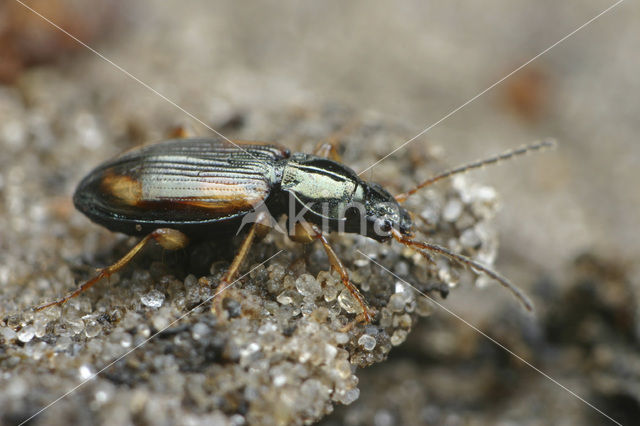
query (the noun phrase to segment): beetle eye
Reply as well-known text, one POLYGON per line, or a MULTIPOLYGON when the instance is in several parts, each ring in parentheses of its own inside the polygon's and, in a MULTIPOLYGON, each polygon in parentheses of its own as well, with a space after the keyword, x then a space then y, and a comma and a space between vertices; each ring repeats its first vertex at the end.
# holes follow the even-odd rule
POLYGON ((380 218, 375 221, 376 226, 382 233, 387 234, 391 231, 392 225, 391 221, 387 220, 389 219, 384 219, 380 218))

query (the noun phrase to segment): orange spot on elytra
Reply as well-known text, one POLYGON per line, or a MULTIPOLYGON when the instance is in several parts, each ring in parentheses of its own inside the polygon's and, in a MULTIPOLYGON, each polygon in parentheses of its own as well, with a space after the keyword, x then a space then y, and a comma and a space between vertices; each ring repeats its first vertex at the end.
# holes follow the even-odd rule
POLYGON ((141 201, 142 197, 142 186, 140 182, 130 176, 111 174, 107 174, 102 181, 102 186, 104 190, 118 199, 124 204, 131 205, 135 205, 141 201))

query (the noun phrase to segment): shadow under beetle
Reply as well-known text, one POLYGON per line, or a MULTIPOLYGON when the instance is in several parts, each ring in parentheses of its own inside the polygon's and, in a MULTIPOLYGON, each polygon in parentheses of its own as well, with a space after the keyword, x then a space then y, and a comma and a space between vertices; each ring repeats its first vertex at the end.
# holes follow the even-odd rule
MULTIPOLYGON (((167 250, 183 249, 191 240, 222 238, 235 235, 246 222, 248 215, 253 215, 249 228, 232 263, 219 284, 220 289, 233 282, 255 239, 267 232, 272 219, 283 215, 301 217, 305 221, 289 224, 288 233, 292 240, 303 243, 319 240, 327 253, 331 266, 338 272, 344 285, 362 307, 361 319, 370 323, 374 314, 350 280, 347 272, 323 233, 335 231, 362 234, 381 243, 394 240, 417 251, 428 261, 433 262, 431 254, 441 255, 487 275, 507 288, 531 311, 532 305, 526 296, 503 276, 471 259, 435 244, 413 240, 411 215, 400 204, 420 189, 450 176, 553 145, 552 141, 545 141, 507 152, 501 155, 453 169, 429 179, 408 192, 393 196, 378 184, 362 180, 353 170, 342 164, 333 144, 321 144, 314 154, 294 153, 280 145, 245 142, 229 143, 211 139, 187 138, 171 140, 131 150, 97 167, 80 182, 73 197, 75 206, 93 221, 113 231, 144 237, 126 255, 112 265, 99 270, 98 274, 61 299, 39 306, 36 310, 64 303, 125 266, 149 241, 154 240, 167 250), (357 213, 348 206, 358 206, 357 213), (322 211, 313 208, 322 204, 322 211)), ((222 316, 222 297, 216 297, 212 309, 218 316, 222 316)))

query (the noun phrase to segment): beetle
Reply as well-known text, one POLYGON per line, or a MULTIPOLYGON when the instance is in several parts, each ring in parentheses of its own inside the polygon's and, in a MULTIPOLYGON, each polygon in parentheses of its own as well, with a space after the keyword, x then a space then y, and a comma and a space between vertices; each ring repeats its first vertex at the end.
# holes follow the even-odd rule
MULTIPOLYGON (((511 291, 529 311, 533 306, 524 294, 505 277, 473 260, 439 245, 412 240, 413 228, 412 215, 400 204, 420 189, 445 178, 519 155, 554 145, 547 140, 444 172, 424 182, 407 192, 393 196, 379 184, 361 179, 355 171, 341 163, 339 155, 332 144, 320 144, 314 154, 294 152, 279 145, 254 142, 229 142, 203 138, 179 138, 133 149, 98 166, 81 181, 72 197, 75 207, 93 221, 111 230, 142 238, 128 253, 114 264, 99 270, 97 274, 66 296, 35 308, 39 310, 64 303, 122 268, 149 242, 154 240, 167 250, 184 248, 190 241, 208 239, 224 239, 235 235, 249 222, 249 231, 243 229, 244 239, 234 259, 219 284, 221 288, 233 282, 255 239, 267 231, 274 217, 287 216, 289 238, 300 243, 321 242, 332 266, 339 274, 344 285, 362 307, 362 320, 371 322, 374 315, 355 286, 350 281, 347 271, 329 244, 325 234, 332 231, 361 234, 383 244, 392 240, 414 249, 431 262, 432 254, 441 255, 489 276, 511 291)), ((220 316, 222 311, 222 298, 216 298, 211 309, 220 316)))

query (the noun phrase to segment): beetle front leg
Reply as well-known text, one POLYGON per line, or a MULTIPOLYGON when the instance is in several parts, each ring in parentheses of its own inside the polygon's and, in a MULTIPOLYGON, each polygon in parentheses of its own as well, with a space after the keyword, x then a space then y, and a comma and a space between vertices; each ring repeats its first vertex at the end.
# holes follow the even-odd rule
POLYGON ((361 306, 363 312, 362 316, 365 322, 369 323, 373 320, 374 312, 370 310, 360 292, 350 281, 348 273, 346 269, 335 252, 329 244, 326 238, 316 225, 309 225, 311 229, 301 223, 296 223, 293 235, 289 235, 291 239, 298 242, 307 243, 311 242, 315 239, 320 240, 328 256, 331 267, 339 273, 342 282, 345 287, 361 306))
POLYGON ((363 318, 366 323, 369 323, 373 320, 374 312, 370 310, 360 292, 350 281, 348 273, 346 269, 328 242, 326 238, 322 233, 318 232, 315 237, 320 240, 328 256, 331 265, 340 275, 342 283, 350 293, 357 301, 360 304, 363 311, 363 318))
POLYGON ((128 264, 133 258, 149 241, 154 240, 161 246, 168 250, 175 250, 183 248, 188 245, 188 237, 183 233, 173 229, 165 228, 161 228, 152 232, 146 236, 133 247, 128 253, 115 263, 105 268, 99 269, 98 274, 94 277, 80 285, 77 289, 65 296, 55 301, 44 304, 33 308, 36 312, 51 306, 61 305, 85 291, 104 278, 108 278, 128 264))

